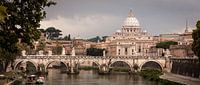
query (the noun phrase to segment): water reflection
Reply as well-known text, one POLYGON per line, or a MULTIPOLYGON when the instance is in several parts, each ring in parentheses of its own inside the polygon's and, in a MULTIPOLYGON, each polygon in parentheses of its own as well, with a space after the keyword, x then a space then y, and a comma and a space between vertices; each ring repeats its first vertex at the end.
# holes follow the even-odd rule
POLYGON ((91 71, 85 71, 81 70, 79 75, 72 75, 62 74, 61 75, 60 70, 56 69, 49 69, 49 74, 46 80, 46 85, 158 85, 154 82, 145 80, 139 76, 131 76, 127 74, 117 74, 103 75, 99 75, 95 72, 91 71))

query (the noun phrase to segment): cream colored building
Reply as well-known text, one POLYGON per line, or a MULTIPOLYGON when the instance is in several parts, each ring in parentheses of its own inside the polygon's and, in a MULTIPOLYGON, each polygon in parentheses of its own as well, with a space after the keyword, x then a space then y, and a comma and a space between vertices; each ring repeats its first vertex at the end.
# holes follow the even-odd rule
POLYGON ((160 34, 159 37, 159 42, 172 41, 178 42, 178 45, 191 45, 193 43, 192 32, 190 32, 188 31, 188 27, 186 27, 185 32, 181 33, 177 33, 165 34, 160 34))
POLYGON ((152 37, 148 32, 147 32, 143 30, 142 29, 139 23, 139 22, 133 14, 131 9, 130 11, 127 18, 126 18, 122 27, 121 30, 119 30, 112 35, 106 38, 107 48, 107 55, 112 56, 132 56, 143 55, 147 55, 149 52, 150 47, 155 46, 157 41, 154 41, 153 35, 152 37))

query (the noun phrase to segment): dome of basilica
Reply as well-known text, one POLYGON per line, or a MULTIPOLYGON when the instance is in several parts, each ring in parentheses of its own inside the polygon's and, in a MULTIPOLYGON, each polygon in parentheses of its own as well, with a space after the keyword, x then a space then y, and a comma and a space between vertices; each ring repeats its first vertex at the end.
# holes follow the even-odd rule
POLYGON ((123 26, 128 26, 135 27, 139 27, 140 26, 139 22, 134 16, 132 12, 132 11, 131 9, 128 16, 125 20, 123 26))

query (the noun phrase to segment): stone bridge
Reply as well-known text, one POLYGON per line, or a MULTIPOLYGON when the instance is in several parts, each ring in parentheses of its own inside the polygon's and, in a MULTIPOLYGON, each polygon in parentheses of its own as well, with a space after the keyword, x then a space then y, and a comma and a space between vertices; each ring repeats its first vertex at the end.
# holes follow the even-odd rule
POLYGON ((139 71, 146 68, 156 68, 162 71, 170 71, 170 63, 167 58, 163 57, 159 57, 141 56, 81 56, 75 55, 77 56, 65 55, 27 55, 23 56, 20 56, 15 60, 14 65, 14 70, 18 70, 16 69, 20 67, 26 68, 26 63, 29 62, 33 64, 35 66, 36 70, 41 70, 40 65, 43 65, 45 71, 46 71, 49 65, 54 62, 60 62, 64 64, 67 68, 68 69, 67 72, 72 74, 78 72, 78 68, 81 66, 92 66, 92 64, 96 64, 98 67, 100 73, 108 73, 110 68, 112 67, 110 66, 114 64, 117 62, 123 62, 128 65, 130 72, 139 71), (137 69, 135 67, 136 65, 137 69))

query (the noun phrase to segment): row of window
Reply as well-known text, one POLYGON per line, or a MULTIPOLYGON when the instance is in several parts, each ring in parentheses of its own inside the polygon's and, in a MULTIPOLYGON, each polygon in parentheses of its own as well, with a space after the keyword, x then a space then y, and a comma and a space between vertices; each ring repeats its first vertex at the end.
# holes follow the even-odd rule
MULTIPOLYGON (((128 48, 125 48, 125 50, 124 54, 127 55, 128 53, 128 48)), ((121 53, 121 49, 118 49, 118 55, 122 55, 119 53, 121 53)), ((139 46, 138 52, 140 53, 141 51, 141 47, 139 46)), ((132 55, 134 55, 134 49, 132 49, 132 55)), ((148 53, 148 50, 145 50, 146 53, 148 53)))

